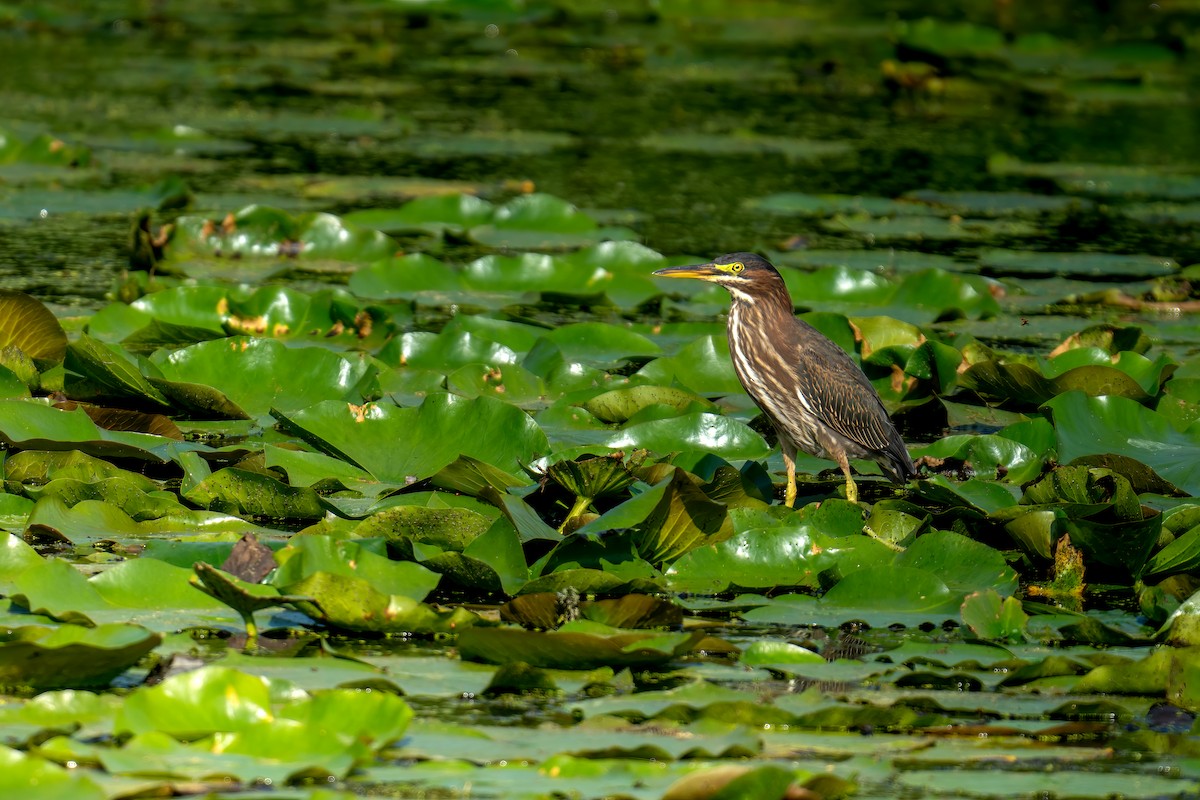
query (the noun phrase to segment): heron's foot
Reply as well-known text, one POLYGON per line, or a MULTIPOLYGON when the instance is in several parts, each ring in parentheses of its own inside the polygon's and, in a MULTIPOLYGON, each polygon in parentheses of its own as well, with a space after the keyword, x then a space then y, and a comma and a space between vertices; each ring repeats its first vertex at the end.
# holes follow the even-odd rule
POLYGON ((847 474, 846 483, 846 499, 851 503, 858 504, 858 492, 856 482, 847 474))

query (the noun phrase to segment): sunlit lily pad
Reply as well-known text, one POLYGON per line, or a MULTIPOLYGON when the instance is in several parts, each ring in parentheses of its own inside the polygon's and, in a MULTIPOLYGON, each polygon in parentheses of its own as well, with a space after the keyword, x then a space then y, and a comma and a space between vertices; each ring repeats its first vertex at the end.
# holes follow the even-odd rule
POLYGON ((312 213, 296 215, 265 206, 249 206, 229 215, 224 219, 210 219, 199 217, 183 217, 178 220, 174 235, 166 250, 168 259, 185 264, 190 259, 267 259, 287 261, 329 260, 367 263, 395 254, 396 244, 381 232, 348 225, 330 214, 312 213))
POLYGON ((383 481, 403 484, 431 476, 464 454, 514 473, 548 449, 546 436, 528 414, 498 400, 482 397, 471 400, 435 393, 417 408, 403 408, 382 404, 353 405, 329 400, 298 412, 273 411, 277 418, 313 445, 337 457, 346 459, 383 481))
POLYGON ((61 362, 65 354, 68 339, 57 319, 45 306, 29 295, 6 290, 0 292, 0 349, 12 346, 19 348, 29 358, 48 364, 61 362))
POLYGON ((440 236, 449 233, 461 236, 470 228, 483 224, 490 220, 494 211, 493 204, 472 194, 447 194, 416 199, 397 209, 373 209, 355 212, 345 216, 345 221, 390 233, 421 232, 440 236))
POLYGON ((592 244, 605 239, 633 239, 633 232, 623 228, 602 228, 591 218, 560 198, 544 194, 531 194, 518 197, 496 208, 491 222, 472 227, 469 231, 470 238, 477 243, 493 248, 550 249, 570 249, 592 244))
POLYGON ((173 382, 214 387, 221 392, 246 413, 257 416, 264 415, 273 408, 292 411, 326 399, 362 400, 356 389, 371 367, 362 359, 350 359, 321 348, 290 348, 275 339, 233 337, 199 344, 164 355, 156 362, 163 377, 173 382))

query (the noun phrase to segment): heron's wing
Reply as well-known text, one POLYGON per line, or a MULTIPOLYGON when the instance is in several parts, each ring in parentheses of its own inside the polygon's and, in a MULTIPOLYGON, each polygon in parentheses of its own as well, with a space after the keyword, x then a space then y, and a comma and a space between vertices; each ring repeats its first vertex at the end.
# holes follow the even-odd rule
POLYGON ((795 374, 802 403, 824 424, 843 437, 862 446, 867 450, 898 457, 901 453, 911 471, 906 451, 874 387, 850 357, 832 342, 823 341, 806 347, 795 374))

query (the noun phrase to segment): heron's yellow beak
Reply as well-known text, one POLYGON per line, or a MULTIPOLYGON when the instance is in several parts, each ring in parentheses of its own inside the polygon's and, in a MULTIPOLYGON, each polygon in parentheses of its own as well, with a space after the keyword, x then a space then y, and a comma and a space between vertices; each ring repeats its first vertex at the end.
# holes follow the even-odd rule
POLYGON ((705 264, 670 267, 657 270, 651 274, 655 276, 670 278, 694 278, 708 280, 726 274, 726 270, 715 264, 709 263, 705 264))

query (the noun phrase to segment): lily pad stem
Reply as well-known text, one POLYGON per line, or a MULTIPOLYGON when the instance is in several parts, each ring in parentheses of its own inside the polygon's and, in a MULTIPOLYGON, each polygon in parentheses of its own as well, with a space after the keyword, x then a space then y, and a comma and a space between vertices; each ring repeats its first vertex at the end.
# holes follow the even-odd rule
POLYGON ((559 526, 557 530, 560 534, 564 532, 569 522, 583 513, 591 504, 593 497, 577 496, 575 501, 570 511, 559 526))
POLYGON ((247 637, 246 644, 246 648, 249 649, 256 645, 258 630, 253 615, 253 611, 241 611, 240 613, 245 626, 247 637))

